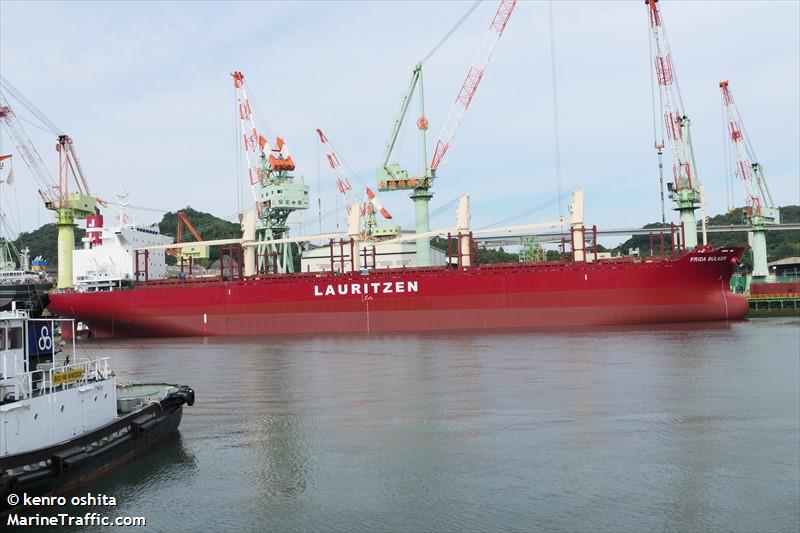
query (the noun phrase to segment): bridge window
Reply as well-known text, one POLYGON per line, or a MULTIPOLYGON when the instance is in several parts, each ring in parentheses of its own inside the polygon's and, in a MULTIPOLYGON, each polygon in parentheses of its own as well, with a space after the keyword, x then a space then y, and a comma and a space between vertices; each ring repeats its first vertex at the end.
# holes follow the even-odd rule
POLYGON ((8 349, 22 349, 22 327, 13 327, 8 329, 8 349))

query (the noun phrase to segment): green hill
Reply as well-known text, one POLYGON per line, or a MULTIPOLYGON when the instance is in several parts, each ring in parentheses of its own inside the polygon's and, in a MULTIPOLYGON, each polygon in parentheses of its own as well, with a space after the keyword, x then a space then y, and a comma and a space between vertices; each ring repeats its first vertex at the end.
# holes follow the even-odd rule
MULTIPOLYGON (((33 231, 20 233, 14 243, 18 250, 22 250, 26 245, 30 250, 30 256, 32 259, 38 256, 41 256, 48 261, 48 268, 52 268, 56 266, 57 262, 57 229, 55 223, 48 223, 33 231)), ((85 231, 80 228, 76 228, 75 235, 75 240, 76 246, 80 246, 81 239, 85 236, 85 231)))

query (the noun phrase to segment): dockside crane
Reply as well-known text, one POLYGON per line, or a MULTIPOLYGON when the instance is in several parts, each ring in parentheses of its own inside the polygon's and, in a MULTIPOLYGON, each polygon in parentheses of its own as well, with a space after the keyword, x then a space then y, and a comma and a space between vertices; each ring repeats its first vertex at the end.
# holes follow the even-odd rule
POLYGON ((726 116, 726 127, 732 148, 731 153, 733 174, 742 182, 745 193, 745 206, 744 211, 746 222, 752 227, 751 236, 751 244, 753 255, 753 278, 768 276, 767 254, 765 224, 780 224, 779 208, 775 205, 764 176, 762 167, 757 161, 756 155, 746 135, 740 115, 729 86, 729 80, 724 80, 719 83, 726 116))
MULTIPOLYGON (((446 119, 436 144, 432 160, 428 164, 426 133, 429 127, 429 122, 425 115, 423 78, 421 61, 415 65, 407 88, 401 100, 400 110, 394 122, 381 166, 377 169, 378 191, 411 190, 411 197, 415 206, 415 219, 416 233, 424 234, 430 231, 429 210, 429 202, 433 195, 431 189, 438 167, 442 162, 457 132, 463 117, 473 99, 497 44, 505 29, 518 0, 501 0, 499 5, 464 81, 446 119), (412 176, 397 163, 390 163, 393 149, 409 108, 411 100, 416 90, 418 90, 419 116, 416 123, 420 136, 420 145, 422 168, 420 175, 412 176)), ((418 238, 416 242, 417 266, 428 266, 430 262, 430 238, 418 238)))
MULTIPOLYGON (((36 149, 4 95, 0 94, 0 118, 10 135, 20 155, 30 170, 38 186, 38 191, 47 209, 55 212, 58 235, 57 247, 58 265, 57 285, 59 289, 71 288, 73 284, 72 269, 72 254, 75 244, 74 231, 76 219, 84 219, 96 212, 98 199, 92 196, 73 142, 71 137, 58 130, 56 149, 58 153, 58 182, 53 180, 36 149), (74 181, 77 191, 69 192, 69 181, 74 181)), ((51 122, 34 109, 35 114, 47 124, 54 128, 51 122)), ((13 93, 17 92, 4 79, 3 87, 13 93)), ((24 106, 28 100, 21 99, 24 106)))
POLYGON ((354 191, 349 179, 343 171, 340 158, 322 130, 318 128, 316 132, 325 151, 326 159, 336 181, 338 190, 343 200, 349 215, 353 205, 358 205, 360 209, 360 216, 364 218, 361 234, 361 240, 372 241, 378 239, 390 238, 396 236, 400 230, 398 226, 379 226, 377 218, 377 213, 385 220, 391 220, 392 216, 383 206, 375 193, 368 186, 364 187, 364 199, 359 198, 354 191))
POLYGON ((183 227, 187 229, 198 243, 196 246, 183 247, 165 250, 166 253, 176 258, 181 265, 183 265, 184 260, 188 260, 192 262, 197 259, 208 259, 210 256, 210 247, 207 245, 200 244, 203 240, 199 232, 191 223, 186 214, 182 211, 177 211, 176 244, 180 244, 184 242, 183 237, 183 227))
POLYGON ((257 130, 253 117, 251 102, 245 84, 244 76, 239 70, 232 73, 236 95, 238 115, 247 176, 256 207, 258 226, 255 231, 256 240, 260 242, 257 248, 257 269, 262 272, 273 271, 280 273, 294 272, 294 262, 292 248, 292 243, 271 241, 280 241, 285 237, 289 229, 287 218, 295 211, 309 208, 309 189, 307 185, 295 182, 293 173, 295 166, 285 141, 279 137, 275 139, 274 148, 268 139, 257 130))
MULTIPOLYGON (((677 81, 661 12, 658 6, 658 0, 645 0, 650 28, 651 50, 659 91, 664 131, 672 153, 673 165, 673 181, 667 184, 670 199, 674 201, 684 230, 685 246, 690 249, 697 245, 697 226, 695 212, 701 202, 701 186, 696 170, 691 135, 691 123, 685 111, 677 81)), ((658 143, 655 147, 660 150, 658 143)))

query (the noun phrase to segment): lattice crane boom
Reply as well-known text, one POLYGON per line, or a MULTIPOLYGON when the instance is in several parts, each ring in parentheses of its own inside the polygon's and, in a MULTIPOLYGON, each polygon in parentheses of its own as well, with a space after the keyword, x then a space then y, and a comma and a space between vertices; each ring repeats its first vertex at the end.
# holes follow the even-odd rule
POLYGON ((690 121, 685 112, 668 42, 662 14, 658 6, 658 0, 645 0, 649 22, 651 50, 659 92, 664 133, 672 155, 673 163, 673 181, 667 185, 671 199, 677 204, 676 208, 680 213, 681 221, 684 226, 685 244, 689 249, 697 245, 697 230, 694 212, 701 200, 701 185, 697 175, 691 138, 690 121))
POLYGON ((41 198, 46 204, 57 205, 59 198, 57 191, 57 185, 48 171, 36 149, 5 97, 0 93, 0 119, 5 125, 20 155, 27 165, 37 184, 41 198))
POLYGON ((665 134, 670 146, 673 158, 673 170, 675 190, 690 189, 699 188, 691 160, 690 138, 686 131, 688 127, 688 118, 685 112, 673 64, 669 45, 663 23, 662 15, 658 7, 658 0, 644 0, 649 7, 648 11, 651 33, 651 41, 657 79, 660 95, 665 134))
POLYGON ((738 108, 730 89, 728 80, 724 80, 719 83, 726 116, 726 125, 729 139, 733 148, 731 153, 734 173, 742 183, 745 190, 745 197, 747 217, 757 225, 762 218, 764 222, 777 222, 778 212, 770 193, 761 166, 757 161, 756 155, 746 135, 738 108))
POLYGON ((466 112, 484 75, 485 70, 518 0, 501 0, 500 4, 486 34, 470 67, 456 99, 446 119, 436 144, 430 167, 431 171, 437 169, 443 160, 466 112))

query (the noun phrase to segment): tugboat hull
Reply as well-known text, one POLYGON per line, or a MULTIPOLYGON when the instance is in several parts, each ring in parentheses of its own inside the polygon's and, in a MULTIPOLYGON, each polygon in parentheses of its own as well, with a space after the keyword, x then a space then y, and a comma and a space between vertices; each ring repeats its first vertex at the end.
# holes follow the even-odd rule
POLYGON ((163 399, 136 410, 96 430, 64 443, 33 451, 0 458, 0 515, 4 515, 17 508, 8 504, 8 495, 13 494, 35 496, 53 496, 72 490, 87 482, 144 453, 166 437, 176 431, 180 423, 184 404, 192 405, 194 401, 194 391, 188 387, 182 386, 163 399))

